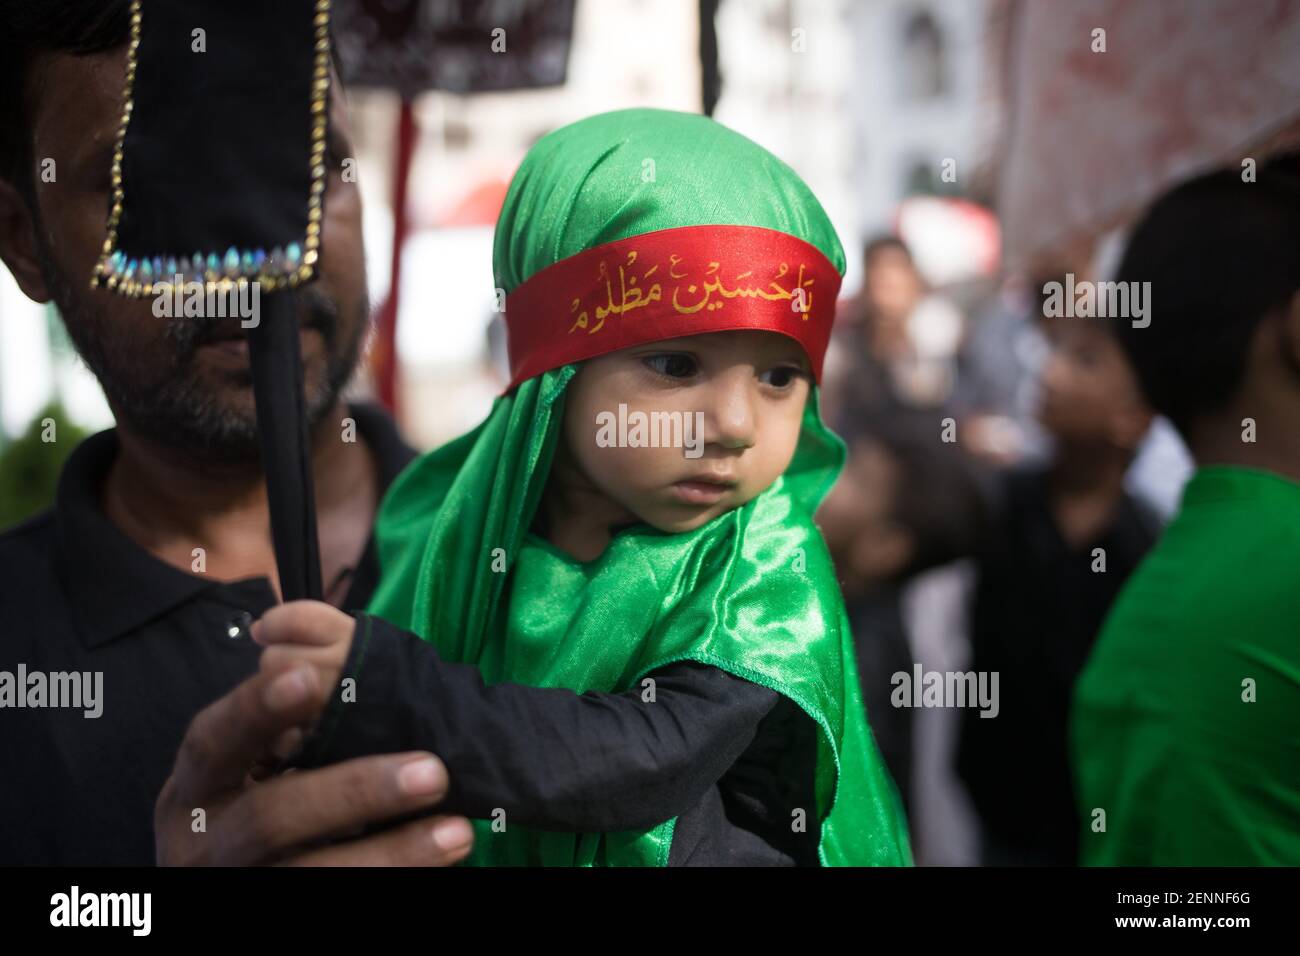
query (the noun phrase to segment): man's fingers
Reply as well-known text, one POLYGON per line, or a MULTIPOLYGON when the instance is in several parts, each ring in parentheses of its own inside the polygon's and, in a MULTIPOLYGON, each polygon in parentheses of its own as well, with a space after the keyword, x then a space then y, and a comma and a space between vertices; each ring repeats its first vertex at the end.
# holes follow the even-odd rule
POLYGON ((305 725, 315 718, 320 708, 318 675, 313 667, 302 664, 290 664, 282 669, 269 669, 253 676, 196 715, 182 740, 174 773, 175 796, 196 806, 220 793, 241 787, 247 774, 272 747, 284 732, 295 726, 305 725))
POLYGON ((282 775, 249 789, 227 807, 218 826, 211 834, 219 861, 236 865, 269 861, 296 847, 353 833, 360 827, 435 806, 445 796, 449 782, 444 765, 430 753, 414 752, 359 758, 315 770, 282 775))
POLYGON ((249 630, 255 642, 266 646, 283 643, 325 646, 350 637, 355 627, 355 619, 338 609, 322 602, 301 600, 278 605, 266 612, 249 630))
POLYGON ((446 866, 462 860, 471 850, 473 832, 468 820, 459 817, 433 816, 411 822, 391 830, 368 837, 307 852, 279 864, 287 866, 446 866))

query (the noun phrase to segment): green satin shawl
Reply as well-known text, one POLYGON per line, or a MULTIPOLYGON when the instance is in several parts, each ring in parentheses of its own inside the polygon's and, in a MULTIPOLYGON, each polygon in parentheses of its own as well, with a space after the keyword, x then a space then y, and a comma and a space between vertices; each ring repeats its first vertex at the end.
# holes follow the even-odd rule
MULTIPOLYGON (((820 856, 825 864, 911 864, 901 804, 866 723, 846 614, 828 553, 811 516, 843 467, 844 445, 820 420, 817 388, 811 389, 796 453, 785 474, 757 498, 689 533, 667 534, 643 524, 620 530, 599 559, 578 563, 529 531, 561 432, 565 390, 577 367, 569 364, 530 379, 496 400, 487 419, 474 430, 416 461, 395 483, 382 505, 376 527, 382 580, 369 609, 433 643, 445 659, 477 665, 486 681, 617 693, 639 687, 642 675, 674 661, 697 660, 774 689, 796 702, 821 728, 815 780, 817 806, 805 808, 808 829, 822 822, 820 856)), ((507 293, 547 266, 597 245, 661 229, 700 224, 735 224, 780 230, 819 247, 842 275, 845 256, 824 209, 793 170, 754 142, 702 115, 636 108, 593 116, 550 133, 531 147, 508 191, 493 243, 496 285, 507 293)), ((504 833, 478 820, 472 864, 663 865, 669 859, 674 819, 641 833, 532 833, 507 821, 504 833)))

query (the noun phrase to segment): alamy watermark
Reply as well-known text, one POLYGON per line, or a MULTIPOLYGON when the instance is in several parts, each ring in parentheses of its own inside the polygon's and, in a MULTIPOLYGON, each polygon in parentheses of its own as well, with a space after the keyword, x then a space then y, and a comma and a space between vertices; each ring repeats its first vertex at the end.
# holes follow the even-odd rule
POLYGON ((103 672, 57 672, 29 671, 24 663, 18 663, 16 672, 0 670, 0 708, 62 708, 83 709, 85 718, 96 719, 102 715, 103 705, 102 687, 103 683, 103 672))
POLYGON ((1146 328, 1151 322, 1151 282, 1109 282, 1075 281, 1074 273, 1066 273, 1065 282, 1053 281, 1043 284, 1043 316, 1049 318, 1068 317, 1129 318, 1133 328, 1146 328))
POLYGON ((900 670, 891 676, 891 705, 897 708, 926 708, 979 707, 981 718, 995 718, 999 712, 999 672, 924 671, 921 663, 916 663, 912 673, 900 670))
POLYGON ((78 885, 73 885, 68 893, 57 893, 51 896, 50 925, 56 927, 131 927, 133 936, 148 936, 151 931, 151 892, 97 893, 82 893, 78 885))
POLYGON ((260 282, 244 280, 204 283, 193 280, 186 282, 180 273, 174 276, 174 282, 154 283, 153 315, 160 318, 194 317, 239 318, 244 329, 257 327, 260 322, 260 282))
POLYGON ((635 411, 629 412, 626 404, 620 402, 617 412, 601 411, 596 416, 597 431, 596 444, 600 448, 617 447, 684 447, 684 458, 700 458, 703 453, 704 413, 699 411, 693 413, 657 411, 653 412, 635 411))

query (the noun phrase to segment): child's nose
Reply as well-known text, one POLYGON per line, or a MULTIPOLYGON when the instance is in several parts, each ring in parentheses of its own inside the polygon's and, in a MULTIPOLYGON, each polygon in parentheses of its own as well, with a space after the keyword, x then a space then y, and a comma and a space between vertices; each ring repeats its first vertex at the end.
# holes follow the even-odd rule
POLYGON ((755 436, 756 414, 755 402, 757 397, 752 386, 752 375, 734 375, 717 382, 711 397, 712 408, 706 411, 706 423, 711 426, 712 436, 706 436, 706 442, 716 443, 728 448, 747 448, 753 445, 755 436))

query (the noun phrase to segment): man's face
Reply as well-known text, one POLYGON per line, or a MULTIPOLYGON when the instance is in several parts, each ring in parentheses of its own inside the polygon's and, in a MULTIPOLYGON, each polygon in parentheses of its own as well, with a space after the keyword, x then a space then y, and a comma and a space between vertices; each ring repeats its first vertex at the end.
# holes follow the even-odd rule
POLYGON ((699 527, 726 511, 741 506, 770 486, 787 469, 796 449, 811 380, 806 354, 794 339, 761 330, 701 334, 628 348, 584 362, 567 388, 564 429, 567 452, 587 480, 607 498, 659 530, 678 533, 699 527), (631 447, 637 414, 649 417, 657 413, 677 414, 684 429, 702 421, 702 434, 691 435, 700 456, 687 458, 684 447, 631 447), (618 416, 620 403, 626 406, 628 444, 610 447, 599 423, 618 416))
MULTIPOLYGON (((155 318, 152 298, 129 299, 88 284, 104 241, 110 193, 110 169, 125 80, 126 46, 108 53, 82 57, 56 53, 36 60, 29 78, 34 167, 39 172, 43 159, 54 159, 57 176, 53 183, 35 176, 35 232, 45 296, 57 304, 79 353, 98 378, 119 423, 146 437, 199 457, 244 460, 258 455, 255 410, 246 339, 237 319, 155 318)), ((326 189, 318 279, 296 293, 308 416, 313 423, 332 407, 355 367, 367 326, 368 311, 358 186, 342 180, 339 165, 350 152, 347 110, 335 79, 331 99, 328 185, 326 189)))

